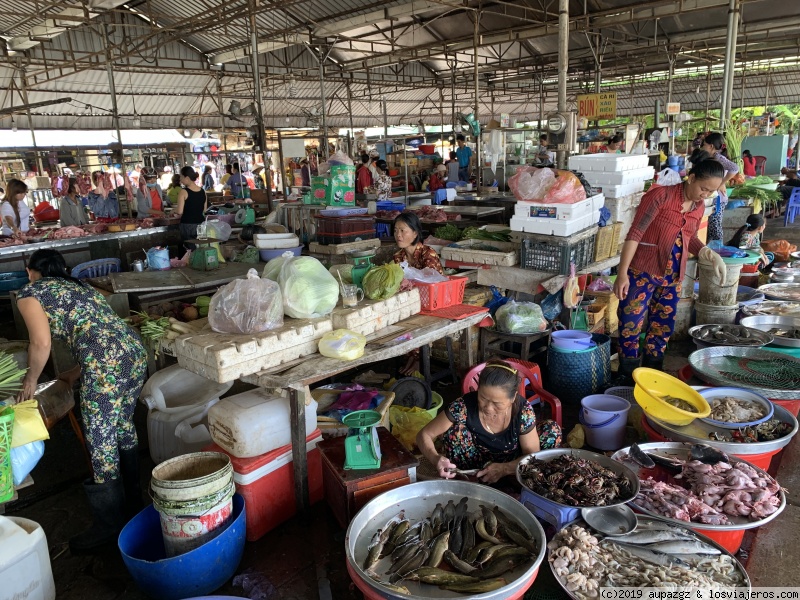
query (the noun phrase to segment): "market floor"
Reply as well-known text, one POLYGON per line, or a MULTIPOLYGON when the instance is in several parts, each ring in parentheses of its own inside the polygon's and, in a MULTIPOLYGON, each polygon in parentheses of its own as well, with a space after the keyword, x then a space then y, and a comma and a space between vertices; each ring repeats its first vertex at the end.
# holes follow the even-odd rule
MULTIPOLYGON (((134 585, 115 547, 94 556, 72 556, 67 547, 68 538, 90 524, 88 505, 80 483, 89 474, 85 458, 68 423, 65 419, 52 430, 46 454, 32 474, 36 484, 21 491, 19 500, 6 506, 6 514, 29 518, 41 524, 47 535, 58 598, 64 600, 91 598, 95 600, 136 600, 148 597, 134 585)), ((264 600, 328 599, 359 600, 363 597, 351 582, 345 568, 344 534, 324 502, 314 506, 306 516, 293 518, 258 541, 246 545, 244 557, 237 573, 248 572, 260 583, 264 600)), ((800 586, 800 573, 797 569, 796 543, 800 530, 800 445, 796 438, 784 452, 777 478, 787 490, 788 507, 780 517, 745 539, 747 566, 754 585, 783 585, 800 586)), ((548 568, 542 568, 530 597, 554 599, 567 598, 555 584, 548 568)), ((153 464, 146 452, 145 409, 139 405, 136 417, 142 448, 141 477, 146 490, 153 464)), ((670 344, 664 370, 674 373, 686 363, 686 357, 695 348, 689 343, 670 344)), ((786 229, 772 219, 768 224, 769 238, 785 238, 794 243, 800 242, 800 222, 786 229)), ((229 582, 217 593, 235 596, 246 596, 243 590, 229 582)), ((456 385, 437 388, 447 399, 457 393, 456 385)), ((565 426, 568 430, 574 422, 573 411, 566 411, 565 426)))

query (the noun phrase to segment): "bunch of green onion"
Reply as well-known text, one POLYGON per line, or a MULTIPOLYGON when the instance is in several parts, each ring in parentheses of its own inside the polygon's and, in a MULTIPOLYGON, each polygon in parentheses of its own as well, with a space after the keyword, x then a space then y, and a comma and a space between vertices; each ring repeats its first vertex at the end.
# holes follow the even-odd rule
POLYGON ((28 369, 21 369, 12 355, 5 352, 0 351, 0 401, 5 399, 14 395, 22 389, 22 380, 28 369))

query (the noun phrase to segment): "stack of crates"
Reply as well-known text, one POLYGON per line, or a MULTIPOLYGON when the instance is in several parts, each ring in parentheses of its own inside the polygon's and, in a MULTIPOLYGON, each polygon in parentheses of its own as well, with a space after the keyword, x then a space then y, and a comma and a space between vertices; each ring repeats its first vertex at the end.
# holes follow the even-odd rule
POLYGON ((315 219, 316 227, 316 242, 322 245, 342 244, 376 238, 375 218, 371 216, 326 217, 317 215, 315 219))

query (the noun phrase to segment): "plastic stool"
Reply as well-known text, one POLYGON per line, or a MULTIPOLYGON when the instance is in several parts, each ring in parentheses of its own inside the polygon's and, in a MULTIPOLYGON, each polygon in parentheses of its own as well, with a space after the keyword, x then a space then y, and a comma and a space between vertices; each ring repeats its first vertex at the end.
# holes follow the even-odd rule
POLYGON ((120 271, 121 263, 121 259, 117 258, 105 258, 84 262, 74 267, 71 271, 71 276, 80 279, 106 276, 110 273, 115 273, 120 271))
POLYGON ((377 238, 391 238, 390 228, 389 224, 385 223, 376 223, 375 228, 376 226, 377 238))
POLYGON ((497 356, 513 358, 523 361, 529 361, 532 353, 546 349, 549 332, 541 332, 529 334, 509 334, 482 328, 480 334, 481 343, 480 352, 480 359, 485 361, 491 356, 497 356), (519 350, 513 349, 519 344, 519 350))

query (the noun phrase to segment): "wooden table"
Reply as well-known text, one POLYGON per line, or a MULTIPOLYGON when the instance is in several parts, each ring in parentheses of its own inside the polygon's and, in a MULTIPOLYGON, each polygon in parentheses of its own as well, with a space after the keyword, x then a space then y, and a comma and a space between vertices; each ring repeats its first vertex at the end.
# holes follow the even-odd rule
POLYGON ((151 291, 172 290, 193 290, 219 286, 238 278, 244 277, 250 268, 255 268, 260 271, 258 264, 226 262, 220 265, 218 269, 207 271, 201 271, 186 267, 161 271, 148 271, 138 272, 132 271, 109 274, 112 288, 115 293, 142 293, 151 291))
MULTIPOLYGON (((404 355, 415 349, 459 332, 477 324, 485 318, 485 312, 458 321, 418 315, 397 323, 368 337, 368 342, 363 357, 349 362, 315 354, 241 378, 244 382, 270 389, 285 389, 289 392, 291 410, 292 450, 296 499, 299 511, 306 510, 309 505, 307 471, 305 411, 307 386, 357 367, 404 355)), ((472 353, 471 340, 466 335, 461 336, 462 352, 472 353)))

